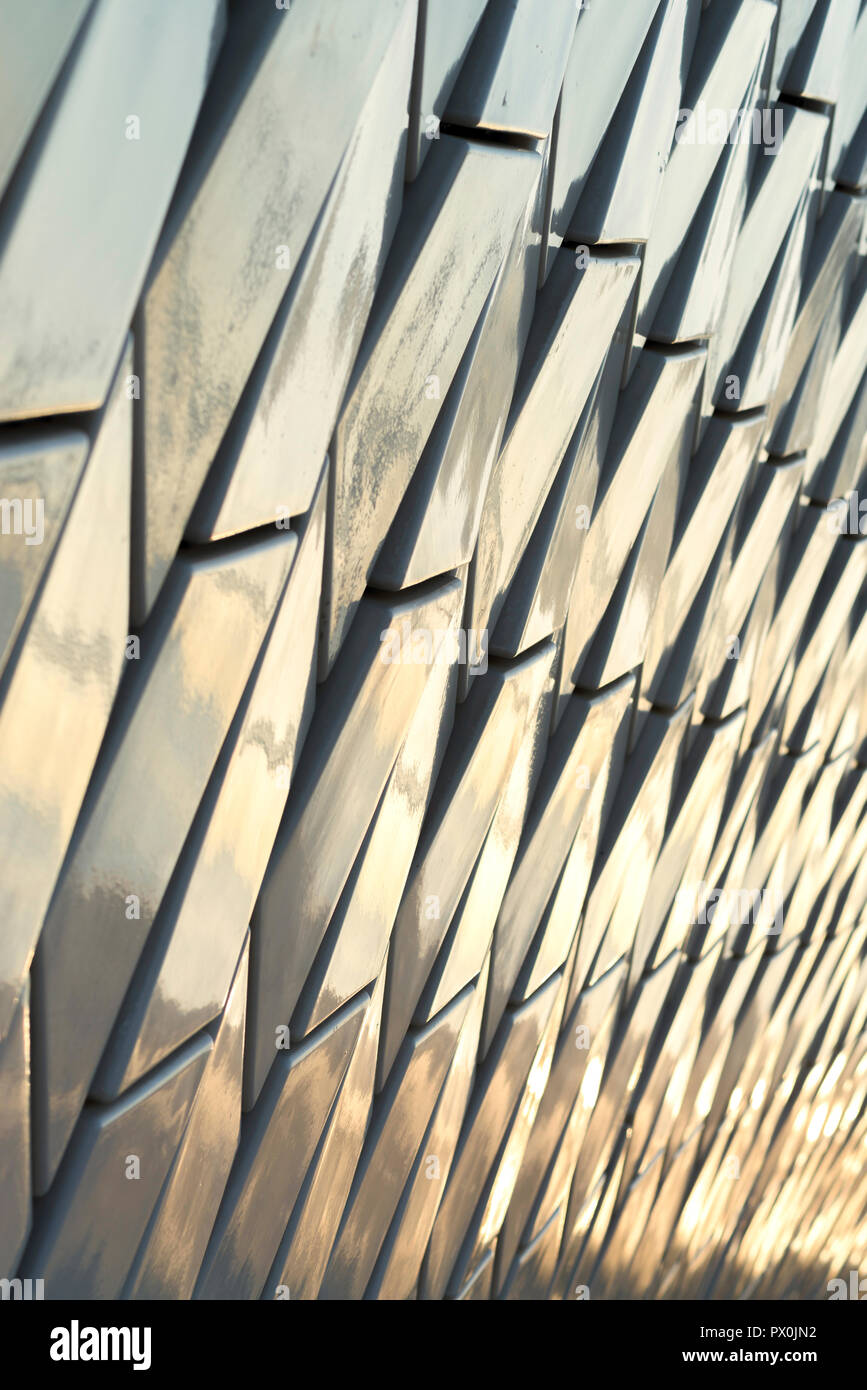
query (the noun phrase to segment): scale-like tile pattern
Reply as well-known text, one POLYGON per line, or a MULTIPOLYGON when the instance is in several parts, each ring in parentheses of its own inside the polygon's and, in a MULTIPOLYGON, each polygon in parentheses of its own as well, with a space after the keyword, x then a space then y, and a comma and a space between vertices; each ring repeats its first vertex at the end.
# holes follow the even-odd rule
POLYGON ((867 1254, 867 0, 97 0, 0 0, 0 1276, 43 1280, 47 1299, 454 1299, 816 1297, 867 1254))

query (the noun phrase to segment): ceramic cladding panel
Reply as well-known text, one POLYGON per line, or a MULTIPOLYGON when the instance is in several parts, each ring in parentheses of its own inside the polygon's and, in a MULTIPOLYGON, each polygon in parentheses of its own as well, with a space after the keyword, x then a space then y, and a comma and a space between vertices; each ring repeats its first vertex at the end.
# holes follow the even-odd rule
POLYGON ((867 1260, 867 0, 27 0, 0 0, 0 1276, 43 1279, 46 1299, 493 1299, 823 1297, 828 1278, 867 1260))

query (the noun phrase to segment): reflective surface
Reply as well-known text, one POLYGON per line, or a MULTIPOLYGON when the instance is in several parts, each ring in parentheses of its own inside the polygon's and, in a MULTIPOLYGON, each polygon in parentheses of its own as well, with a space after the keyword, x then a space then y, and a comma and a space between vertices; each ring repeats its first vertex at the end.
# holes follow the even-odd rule
POLYGON ((867 1259, 867 204, 867 6, 857 0, 333 0, 27 4, 0 1, 0 1280, 43 1279, 46 1299, 344 1301, 820 1298, 867 1259))

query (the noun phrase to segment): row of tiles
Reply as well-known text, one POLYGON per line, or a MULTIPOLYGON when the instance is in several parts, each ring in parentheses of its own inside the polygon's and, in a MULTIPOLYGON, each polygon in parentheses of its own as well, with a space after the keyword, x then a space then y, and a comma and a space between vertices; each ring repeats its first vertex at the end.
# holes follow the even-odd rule
MULTIPOLYGON (((577 1284, 602 1297, 630 1290, 637 1297, 722 1283, 741 1292, 760 1276, 777 1278, 815 1247, 816 1267, 864 1222, 863 1184, 838 1182, 858 1159, 867 1135, 864 980, 867 920, 814 943, 723 958, 719 945, 694 962, 675 952, 647 976, 624 1011, 622 994, 629 963, 623 959, 567 1003, 574 959, 523 1004, 509 1008, 487 1057, 478 1061, 489 957, 480 976, 428 1024, 409 1030, 386 1090, 374 1095, 376 1044, 384 992, 381 980, 298 1046, 281 1050, 256 1109, 240 1117, 247 942, 222 1019, 112 1106, 88 1106, 49 1200, 37 1203, 35 1226, 20 1265, 20 1277, 44 1279, 48 1297, 355 1298, 464 1297, 480 1279, 502 1297, 572 1297, 577 1284)), ((4 1090, 26 1091, 27 1000, 3 1058, 4 1090)), ((26 1116, 14 1137, 26 1160, 26 1116)))
MULTIPOLYGON (((865 734, 857 707, 863 546, 834 534, 821 504, 857 481, 859 386, 867 352, 858 251, 864 199, 815 184, 835 122, 783 100, 783 146, 771 162, 733 144, 719 167, 706 147, 683 140, 641 197, 661 209, 658 272, 635 247, 577 257, 539 222, 555 175, 582 175, 569 143, 567 81, 548 149, 493 147, 443 131, 397 213, 414 16, 397 4, 348 36, 337 4, 322 57, 297 16, 248 18, 215 64, 213 14, 196 20, 209 94, 114 382, 50 401, 51 411, 105 403, 88 429, 6 426, 10 477, 49 499, 49 547, 15 548, 6 650, 18 639, 4 699, 10 921, 0 1031, 24 1037, 24 980, 44 918, 33 974, 35 1171, 38 1192, 68 1173, 84 1121, 135 1087, 179 1048, 205 1049, 227 1004, 250 911, 254 939, 243 1073, 245 1104, 259 1114, 274 1073, 274 1033, 305 1039, 375 982, 384 992, 376 1087, 392 1084, 404 1039, 460 1000, 490 955, 480 1036, 487 1055, 506 1015, 543 992, 566 961, 587 896, 573 977, 595 980, 628 949, 630 994, 666 944, 687 942, 683 921, 667 922, 674 892, 711 852, 732 885, 776 873, 798 897, 797 933, 814 931, 815 886, 834 884, 852 914, 860 900, 842 849, 860 810, 836 792, 861 776, 845 755, 865 734), (254 245, 237 212, 275 189, 274 90, 312 54, 309 91, 338 90, 319 146, 285 155, 308 199, 290 236, 286 216, 254 245), (425 658, 382 662, 382 632, 454 634, 462 618, 472 634, 491 626, 496 660, 484 676, 425 658), (786 365, 788 384, 761 419, 711 417, 715 383, 739 366, 743 412, 774 397, 786 365), (294 529, 174 555, 181 535, 200 545, 273 520, 275 495, 294 529), (128 528, 132 413, 150 517, 128 528), (239 238, 215 274, 212 227, 230 205, 239 238), (693 741, 694 765, 676 812, 668 806, 682 754, 693 741), (290 420, 295 454, 300 419, 308 436, 288 487, 282 458, 290 420), (346 503, 337 527, 320 463, 335 422, 330 491, 346 503), (332 677, 314 692, 322 565, 329 574, 318 672, 332 677), (812 777, 811 812, 793 849, 785 837, 812 777), (689 853, 696 816, 711 842, 727 802, 726 835, 689 853), (178 306, 198 304, 183 328, 185 386, 178 378, 178 306), (261 247, 277 235, 290 263, 262 268, 261 247), (642 327, 673 346, 626 354, 642 327), (126 642, 129 551, 138 636, 126 642), (686 256, 671 305, 666 272, 677 251, 686 256), (570 519, 583 508, 594 516, 583 548, 570 519), (700 302, 678 303, 695 261, 700 302), (733 634, 749 656, 724 665, 733 634), (676 344, 720 328, 710 347, 676 344), (809 828, 828 824, 817 858, 809 828), (368 579, 392 597, 362 594, 368 579)), ((665 3, 623 29, 637 56, 618 59, 600 131, 618 110, 588 188, 559 219, 565 241, 638 242, 646 224, 618 199, 681 101, 754 99, 784 32, 763 3, 723 11, 665 3), (679 46, 687 84, 670 88, 671 55, 679 46)), ((553 5, 540 44, 551 74, 522 93, 510 79, 522 30, 492 4, 477 37, 502 58, 517 105, 504 126, 547 143, 561 86, 556 26, 575 22, 553 5)), ((824 76, 841 56, 840 14, 803 38, 783 91, 832 101, 824 76)), ((473 50, 446 124, 504 129, 498 83, 473 50)), ((93 6, 55 103, 87 91, 117 36, 93 6)), ((602 5, 581 10, 570 65, 584 73, 600 42, 602 5)), ((33 158, 48 201, 56 182, 55 113, 33 158)), ((33 183, 20 176, 6 203, 26 228, 33 183)), ((161 217, 150 187, 151 245, 137 262, 147 268, 161 217)), ((756 927, 735 921, 729 948, 744 949, 756 927)), ((539 31, 539 5, 514 12, 539 31)), ((99 352, 117 353, 103 319, 99 352)))

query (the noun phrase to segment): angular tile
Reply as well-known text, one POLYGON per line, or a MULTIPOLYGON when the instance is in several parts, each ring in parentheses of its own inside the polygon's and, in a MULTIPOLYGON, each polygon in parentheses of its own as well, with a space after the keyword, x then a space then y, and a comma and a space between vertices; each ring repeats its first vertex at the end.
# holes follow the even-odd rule
POLYGON ((618 785, 625 755, 626 717, 634 685, 629 677, 596 696, 574 696, 552 740, 520 841, 513 872, 496 925, 482 1051, 487 1052, 513 989, 517 1000, 526 1000, 566 959, 578 924, 599 834, 607 788, 618 785))
POLYGON ((384 1091, 379 1095, 335 1245, 320 1291, 320 1299, 361 1299, 426 1130, 457 1045, 460 1030, 474 995, 469 988, 429 1024, 407 1036, 384 1091))
POLYGON ((448 1178, 473 1081, 488 975, 487 962, 474 986, 473 995, 459 1034, 453 1058, 427 1132, 367 1288, 367 1298, 398 1299, 408 1297, 410 1288, 416 1285, 429 1238, 448 1178))
POLYGON ((418 175, 433 140, 438 138, 439 125, 450 93, 482 17, 487 0, 462 0, 456 5, 453 0, 419 0, 419 12, 411 98, 406 177, 410 182, 418 175))
POLYGON ((551 268, 556 250, 567 236, 572 218, 606 128, 610 123, 659 5, 659 0, 636 0, 613 26, 606 6, 588 4, 581 7, 564 77, 558 113, 555 152, 552 165, 550 226, 546 272, 551 268))
POLYGON ((405 4, 310 235, 226 430, 185 532, 189 540, 206 541, 305 512, 312 502, 322 464, 396 226, 400 208, 404 119, 415 14, 413 5, 405 4))
POLYGON ((309 732, 252 921, 251 995, 245 1061, 245 1109, 255 1101, 274 1056, 274 1028, 289 1026, 310 971, 349 880, 352 869, 427 686, 441 666, 454 664, 447 641, 462 594, 460 582, 453 580, 414 595, 365 598, 333 676, 318 693, 316 715, 309 732))
POLYGON ((584 269, 577 269, 571 255, 562 255, 539 297, 500 456, 494 467, 481 519, 478 547, 470 570, 469 626, 478 632, 496 625, 525 545, 535 525, 590 393, 634 283, 639 264, 635 257, 593 255, 584 269))
POLYGON ((417 1021, 424 1021, 440 1008, 479 972, 491 946, 498 913, 512 870, 533 787, 539 775, 549 726, 551 695, 550 663, 554 656, 553 647, 539 653, 543 658, 536 671, 537 685, 531 692, 519 725, 520 743, 485 838, 484 843, 425 988, 416 1015, 417 1021))
POLYGON ((6 184, 87 11, 89 0, 74 0, 59 11, 47 0, 37 0, 23 11, 8 0, 0 8, 0 45, 5 57, 5 79, 0 119, 0 194, 4 191, 6 184))
POLYGON ((362 1029, 369 996, 363 995, 300 1047, 286 1050, 275 1046, 276 1059, 255 1109, 243 1120, 239 1147, 204 1258, 194 1294, 197 1299, 217 1300, 259 1298, 286 1227, 362 1029))
MULTIPOLYGON (((0 1038, 4 1035, 15 999, 26 974, 105 730, 124 664, 124 645, 128 631, 129 515, 131 476, 131 409, 117 379, 105 409, 92 424, 92 444, 47 575, 31 611, 21 650, 8 676, 0 716, 0 822, 7 866, 0 898, 5 924, 0 951, 0 1038)), ((120 377, 129 365, 128 352, 120 368, 120 377)))
POLYGON ((131 1271, 124 1296, 136 1300, 190 1299, 239 1141, 241 1113, 241 1071, 249 946, 246 941, 222 1016, 207 1030, 214 1044, 194 1099, 181 1144, 131 1271))
POLYGON ((0 574, 3 580, 0 613, 0 671, 5 666, 65 522, 87 454, 89 440, 82 432, 28 424, 5 427, 0 435, 0 507, 0 574))
POLYGON ((506 1218, 498 1239, 498 1267, 505 1276, 521 1245, 529 1249, 559 1209, 565 1220, 565 1206, 581 1141, 599 1089, 617 1016, 625 977, 625 963, 620 963, 580 995, 563 1025, 557 1044, 550 1074, 518 1175, 506 1218))
POLYGON ((43 927, 34 968, 34 1035, 39 1041, 34 1085, 36 1182, 42 1192, 51 1181, 110 1032, 282 590, 297 541, 290 535, 245 543, 219 555, 188 553, 178 560, 159 609, 140 635, 141 657, 129 663, 59 883, 43 927), (69 1018, 76 1018, 76 1048, 68 1048, 69 1018))
POLYGON ((536 275, 531 273, 536 256, 535 234, 544 168, 539 166, 537 181, 450 386, 445 399, 373 569, 372 581, 378 588, 399 589, 468 563, 472 557, 491 470, 495 466, 533 313, 536 275))
MULTIPOLYGON (((736 5, 714 6, 704 11, 682 99, 682 105, 650 239, 643 262, 637 325, 639 333, 648 335, 678 262, 677 253, 682 248, 722 155, 723 145, 718 139, 700 139, 702 115, 708 122, 713 111, 727 112, 726 139, 732 134, 732 117, 727 113, 748 108, 752 103, 744 98, 755 86, 777 10, 768 0, 740 0, 736 5)), ((745 148, 739 129, 732 153, 745 148)))
POLYGON ((421 176, 408 190, 401 219, 333 438, 333 523, 329 541, 334 550, 321 669, 323 675, 330 669, 355 613, 369 575, 441 410, 439 403, 452 382, 538 175, 539 157, 527 151, 490 147, 443 135, 426 163, 421 176), (443 278, 442 259, 460 270, 443 278))
MULTIPOLYGON (((149 612, 166 575, 202 483, 288 287, 301 268, 302 256, 371 88, 405 10, 405 0, 367 1, 353 8, 354 25, 347 24, 344 0, 328 0, 325 6, 235 10, 148 281, 139 314, 142 332, 142 417, 139 464, 144 504, 136 516, 143 549, 133 582, 137 618, 149 612), (313 128, 299 117, 314 99, 322 117, 313 128), (234 235, 227 239, 221 229, 231 223, 234 235), (288 68, 296 75, 291 85, 284 81, 288 68)), ((311 492, 322 463, 321 455, 305 462, 311 492)))
POLYGON ((584 523, 592 515, 601 467, 613 424, 623 366, 625 342, 616 341, 625 337, 624 320, 630 311, 628 305, 574 431, 508 589, 488 648, 493 652, 514 656, 563 627, 587 529, 584 523))
POLYGON ((323 475, 315 505, 302 528, 286 586, 250 678, 250 682, 223 747, 121 1010, 95 1080, 95 1094, 106 1100, 119 1093, 222 1011, 275 837, 311 711, 325 515, 325 479, 323 475))
MULTIPOLYGON (((423 993, 426 982, 462 898, 500 802, 508 776, 520 752, 523 735, 550 674, 552 650, 543 647, 513 666, 493 667, 472 686, 470 697, 461 707, 424 824, 395 923, 389 955, 389 975, 379 1067, 381 1079, 386 1076, 423 993)), ((480 966, 488 941, 476 941, 480 966)))
POLYGON ((46 1298, 117 1300, 174 1158, 199 1084, 214 1045, 209 1036, 195 1040, 116 1103, 107 1107, 88 1105, 81 1116, 52 1188, 50 1200, 42 1204, 20 1266, 24 1276, 44 1278, 46 1298))
POLYGON ((327 1129, 298 1200, 263 1291, 263 1298, 276 1297, 277 1289, 288 1288, 290 1298, 317 1299, 360 1156, 370 1118, 385 977, 384 969, 372 993, 355 1048, 343 1079, 327 1129))
POLYGON ((575 0, 528 0, 517 6, 510 0, 490 0, 446 106, 446 120, 454 125, 525 133, 541 139, 549 133, 576 23, 575 0))
POLYGON ((652 615, 651 633, 642 674, 643 692, 650 698, 665 705, 678 704, 679 689, 666 691, 666 684, 672 684, 668 669, 676 653, 677 637, 686 623, 686 640, 693 636, 696 622, 691 613, 711 559, 724 534, 726 524, 738 500, 766 424, 764 415, 744 420, 711 419, 700 448, 690 463, 671 554, 652 615))
POLYGON ((569 691, 575 683, 599 622, 604 613, 631 548, 638 535, 665 465, 687 425, 687 418, 694 405, 706 359, 704 347, 662 351, 645 350, 623 396, 605 462, 590 529, 581 554, 564 638, 562 691, 569 691))
MULTIPOLYGON (((633 953, 642 904, 663 839, 673 789, 683 753, 683 743, 691 712, 691 701, 672 715, 650 710, 642 734, 620 781, 593 870, 581 926, 573 985, 580 988, 606 971, 621 955, 633 953)), ((633 954, 634 966, 640 965, 633 954)))
MULTIPOLYGON (((98 0, 70 59, 69 72, 54 94, 0 217, 0 318, 18 324, 18 332, 0 348, 0 415, 1 419, 92 409, 103 404, 187 146, 210 73, 211 56, 223 33, 223 9, 219 0, 195 0, 181 8, 161 0, 145 0, 131 10, 98 0), (64 227, 64 255, 56 255, 56 227, 64 227)), ((56 33, 68 32, 69 18, 64 19, 56 33)))
MULTIPOLYGON (((457 671, 452 661, 435 666, 426 684, 366 836, 316 958, 307 975, 301 996, 291 1019, 297 1034, 305 1033, 380 974, 423 820, 452 728, 457 671)), ((454 607, 449 631, 456 635, 459 612, 454 607)))
POLYGON ((599 147, 571 220, 568 238, 579 243, 643 242, 648 239, 674 134, 681 95, 681 75, 684 65, 687 18, 696 13, 695 0, 661 0, 608 130, 599 147))
MULTIPOLYGON (((561 994, 559 977, 554 977, 530 1001, 505 1015, 496 1042, 479 1071, 447 1185, 433 1229, 422 1275, 421 1295, 427 1299, 444 1297, 481 1192, 512 1122, 557 997, 561 994)), ((475 1245, 475 1232, 471 1230, 469 1237, 475 1245)))
MULTIPOLYGON (((787 11, 792 11, 794 0, 784 0, 772 80, 785 92, 829 103, 837 101, 847 51, 858 16, 859 0, 830 0, 829 4, 817 3, 791 51, 785 40, 792 31, 794 17, 790 18, 787 11)), ((804 6, 799 0, 793 7, 803 13, 804 6)))

